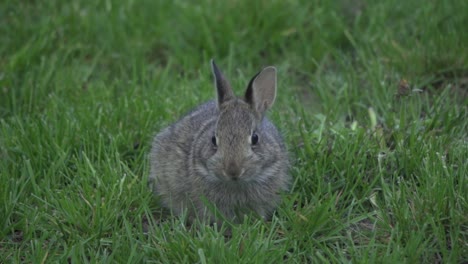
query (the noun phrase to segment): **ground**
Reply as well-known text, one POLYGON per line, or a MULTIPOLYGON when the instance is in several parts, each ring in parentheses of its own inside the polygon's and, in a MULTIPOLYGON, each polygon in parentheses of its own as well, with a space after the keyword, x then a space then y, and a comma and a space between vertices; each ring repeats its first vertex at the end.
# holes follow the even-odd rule
POLYGON ((243 1, 153 1, 149 0, 107 1, 7 1, 0 2, 0 263, 65 262, 270 263, 287 262, 420 263, 466 263, 468 259, 468 48, 468 1, 457 0, 437 1, 343 1, 243 1), (291 155, 294 184, 269 222, 247 216, 242 224, 215 226, 198 223, 187 225, 184 217, 174 217, 163 211, 147 186, 148 155, 152 138, 160 130, 194 107, 215 97, 209 59, 215 58, 238 94, 242 92, 251 76, 265 66, 274 65, 278 70, 278 99, 268 115, 282 132, 291 155))

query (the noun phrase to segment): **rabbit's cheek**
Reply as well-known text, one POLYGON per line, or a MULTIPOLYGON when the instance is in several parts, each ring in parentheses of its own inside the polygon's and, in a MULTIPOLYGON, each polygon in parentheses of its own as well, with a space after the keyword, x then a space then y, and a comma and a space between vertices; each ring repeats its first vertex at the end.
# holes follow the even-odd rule
POLYGON ((217 148, 215 147, 210 147, 207 151, 208 155, 212 157, 213 156, 217 153, 217 148))
POLYGON ((215 177, 219 180, 226 180, 222 172, 222 169, 220 165, 222 163, 221 160, 221 155, 220 155, 217 153, 214 154, 214 155, 209 158, 206 162, 207 170, 211 175, 215 177))
POLYGON ((261 159, 256 155, 252 155, 244 164, 244 166, 246 169, 244 175, 244 179, 247 181, 254 181, 258 180, 259 175, 263 174, 262 173, 261 159))

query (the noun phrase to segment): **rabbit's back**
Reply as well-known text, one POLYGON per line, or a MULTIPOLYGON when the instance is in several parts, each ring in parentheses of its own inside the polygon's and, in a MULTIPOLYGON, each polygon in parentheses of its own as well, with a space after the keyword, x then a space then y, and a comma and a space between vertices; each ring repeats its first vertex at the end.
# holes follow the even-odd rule
POLYGON ((150 185, 154 193, 162 198, 162 203, 173 210, 178 214, 186 206, 187 194, 196 191, 193 182, 195 175, 190 170, 190 157, 198 137, 200 137, 200 129, 212 130, 214 127, 218 110, 214 101, 210 101, 196 108, 176 122, 163 130, 157 134, 153 141, 150 157, 151 168, 149 178, 150 185))

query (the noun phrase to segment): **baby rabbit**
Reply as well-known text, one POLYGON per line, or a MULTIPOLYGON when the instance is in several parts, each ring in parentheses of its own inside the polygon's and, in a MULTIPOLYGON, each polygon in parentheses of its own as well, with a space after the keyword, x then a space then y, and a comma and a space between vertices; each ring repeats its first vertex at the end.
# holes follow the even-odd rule
POLYGON ((211 64, 217 95, 217 100, 210 101, 198 107, 175 123, 161 131, 154 139, 150 157, 151 166, 149 180, 150 185, 156 195, 160 197, 164 207, 169 209, 178 216, 186 209, 190 220, 198 217, 212 222, 221 220, 217 216, 221 213, 227 220, 240 221, 242 214, 252 212, 264 218, 269 218, 280 200, 280 192, 288 190, 291 178, 288 172, 289 166, 288 155, 281 137, 273 124, 263 115, 273 105, 276 94, 276 67, 267 67, 254 76, 247 86, 244 97, 240 98, 235 96, 229 83, 222 74, 212 59, 211 64))

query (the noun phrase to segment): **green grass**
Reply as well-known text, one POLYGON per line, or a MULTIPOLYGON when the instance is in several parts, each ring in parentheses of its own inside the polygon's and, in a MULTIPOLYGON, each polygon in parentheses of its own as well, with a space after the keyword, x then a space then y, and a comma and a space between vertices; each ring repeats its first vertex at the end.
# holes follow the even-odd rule
POLYGON ((104 262, 275 263, 287 262, 418 263, 466 263, 468 259, 468 65, 468 0, 436 1, 278 1, 173 1, 21 1, 5 0, 0 5, 0 263, 104 262), (276 65, 279 71, 278 99, 269 115, 284 134, 292 159, 293 186, 271 221, 264 222, 249 217, 240 225, 211 227, 198 223, 190 227, 184 224, 184 218, 164 216, 146 184, 148 173, 148 154, 153 135, 193 107, 215 96, 209 63, 213 57, 240 93, 251 76, 266 65, 276 65), (231 228, 232 237, 225 237, 226 228, 231 228), (400 83, 404 78, 408 83, 406 90, 400 83))

